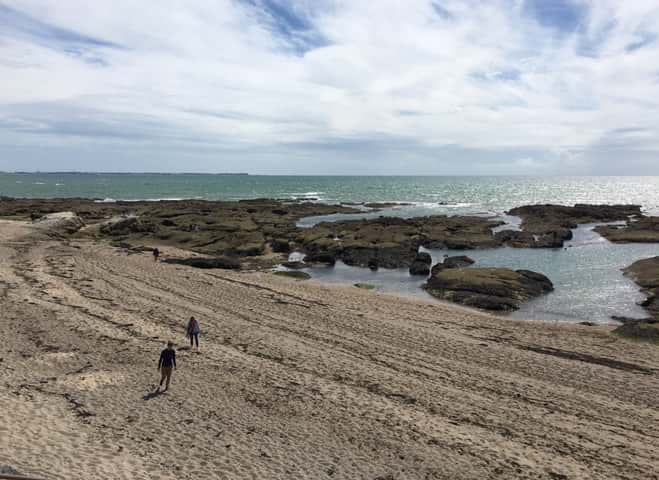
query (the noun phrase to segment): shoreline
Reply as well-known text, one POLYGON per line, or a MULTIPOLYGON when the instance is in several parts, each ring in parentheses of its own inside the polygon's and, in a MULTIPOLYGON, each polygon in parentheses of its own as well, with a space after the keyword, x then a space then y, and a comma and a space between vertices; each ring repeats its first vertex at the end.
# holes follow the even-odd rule
POLYGON ((149 253, 132 254, 100 241, 48 238, 28 223, 0 220, 0 332, 7 342, 1 365, 6 373, 0 395, 4 408, 0 415, 0 462, 24 473, 49 478, 147 479, 226 478, 475 478, 528 479, 532 478, 645 479, 655 476, 659 457, 652 443, 659 434, 656 394, 659 390, 659 348, 611 335, 611 328, 503 319, 455 306, 364 291, 356 288, 295 281, 262 272, 209 271, 154 262, 149 253), (179 357, 170 392, 154 395, 157 355, 168 338, 178 343, 179 357), (184 325, 191 313, 201 320, 201 353, 185 349, 184 325))

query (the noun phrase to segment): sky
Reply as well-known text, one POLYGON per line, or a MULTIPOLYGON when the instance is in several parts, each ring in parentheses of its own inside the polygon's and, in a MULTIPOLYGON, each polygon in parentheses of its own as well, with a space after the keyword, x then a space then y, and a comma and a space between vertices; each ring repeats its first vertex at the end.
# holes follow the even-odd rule
POLYGON ((263 0, 98 0, 0 0, 0 171, 58 171, 241 172, 269 174, 574 175, 659 175, 659 2, 655 0, 263 0))

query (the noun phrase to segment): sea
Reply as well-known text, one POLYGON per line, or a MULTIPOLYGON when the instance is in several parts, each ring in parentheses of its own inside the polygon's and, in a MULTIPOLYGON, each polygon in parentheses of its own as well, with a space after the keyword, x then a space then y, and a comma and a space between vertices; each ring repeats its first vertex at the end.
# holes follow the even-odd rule
MULTIPOLYGON (((640 204, 647 215, 659 215, 659 177, 605 177, 561 176, 554 177, 500 176, 272 176, 212 174, 166 174, 60 173, 0 173, 0 196, 41 198, 70 197, 94 198, 98 201, 180 199, 235 200, 255 198, 271 198, 329 203, 396 202, 403 204, 377 212, 365 211, 355 215, 334 215, 301 219, 299 226, 305 228, 321 221, 389 215, 407 217, 441 214, 446 215, 475 215, 502 218, 512 228, 518 228, 519 219, 505 214, 509 209, 521 205, 547 203, 570 205, 577 203, 604 204, 640 204)), ((503 248, 468 251, 478 266, 494 266, 529 269, 543 273, 551 279, 555 288, 553 292, 527 303, 519 310, 509 315, 514 318, 545 321, 613 323, 612 316, 641 318, 647 315, 638 304, 644 297, 633 282, 622 275, 621 269, 639 259, 659 255, 659 244, 612 244, 593 231, 594 225, 583 225, 574 231, 574 238, 562 249, 523 249, 503 248)), ((409 275, 406 269, 381 269, 376 272, 339 263, 335 267, 307 269, 313 278, 323 282, 348 284, 371 283, 381 292, 432 299, 421 287, 424 279, 409 275)), ((447 254, 466 253, 441 250, 427 250, 436 262, 447 254)))

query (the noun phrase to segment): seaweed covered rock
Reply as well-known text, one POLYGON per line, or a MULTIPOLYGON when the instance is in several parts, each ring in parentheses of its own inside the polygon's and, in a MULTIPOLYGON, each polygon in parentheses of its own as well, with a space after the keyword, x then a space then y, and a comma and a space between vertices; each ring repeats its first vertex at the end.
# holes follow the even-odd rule
POLYGON ((475 261, 469 257, 464 255, 460 255, 458 256, 452 256, 444 258, 443 264, 444 268, 462 268, 466 267, 475 263, 475 261))
POLYGON ((299 271, 287 271, 281 270, 283 271, 279 271, 273 272, 275 275, 280 276, 291 278, 298 280, 306 280, 311 278, 311 275, 305 272, 299 271))
POLYGON ((564 241, 572 238, 571 229, 575 228, 580 224, 614 222, 642 216, 640 205, 596 205, 578 204, 571 206, 544 204, 542 205, 530 205, 513 208, 507 214, 518 216, 522 219, 522 231, 505 230, 497 233, 495 237, 501 242, 513 247, 546 248, 554 248, 563 247, 564 241))
POLYGON ((124 217, 115 217, 101 224, 99 228, 101 233, 113 236, 124 236, 136 233, 152 233, 156 231, 156 227, 153 223, 145 221, 136 216, 128 216, 124 217))
POLYGON ((273 252, 278 253, 286 253, 290 252, 290 244, 288 240, 284 239, 273 239, 270 243, 273 252))
POLYGON ((237 259, 226 257, 191 257, 189 258, 169 258, 163 259, 163 262, 173 264, 177 264, 189 266, 196 268, 207 269, 227 269, 236 270, 240 269, 241 265, 237 259))
POLYGON ((437 298, 473 307, 496 311, 508 311, 518 309, 521 303, 528 300, 553 290, 553 285, 547 277, 539 273, 526 270, 513 270, 505 268, 450 268, 439 271, 424 284, 424 289, 437 298))
POLYGON ((330 265, 335 265, 336 261, 336 257, 333 253, 329 252, 320 252, 312 254, 306 255, 304 258, 304 262, 308 264, 313 264, 330 265))
POLYGON ((654 216, 652 217, 645 217, 627 221, 625 225, 605 225, 596 227, 595 231, 610 241, 616 243, 659 243, 659 217, 654 216))
POLYGON ((414 260, 409 269, 409 273, 413 275, 428 275, 430 272, 430 268, 432 261, 431 255, 426 252, 418 252, 414 260))
POLYGON ((60 234, 73 234, 82 228, 86 224, 76 213, 69 211, 47 214, 35 220, 35 225, 41 229, 60 234))
POLYGON ((335 252, 336 256, 347 264, 352 266, 393 268, 408 267, 415 261, 419 247, 436 248, 456 248, 465 249, 497 247, 499 243, 490 230, 502 222, 480 217, 440 216, 411 218, 385 217, 357 221, 323 222, 299 232, 296 237, 296 242, 307 253, 327 251, 335 252))

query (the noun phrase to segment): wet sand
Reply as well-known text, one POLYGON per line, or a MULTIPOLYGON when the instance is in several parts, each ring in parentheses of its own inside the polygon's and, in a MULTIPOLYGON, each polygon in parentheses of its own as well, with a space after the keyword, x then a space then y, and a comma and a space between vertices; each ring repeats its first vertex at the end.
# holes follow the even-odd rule
POLYGON ((150 254, 130 254, 100 242, 54 240, 39 236, 27 223, 0 221, 0 333, 3 343, 0 355, 0 462, 27 474, 53 479, 253 479, 287 478, 382 479, 659 479, 659 346, 613 337, 609 328, 507 320, 440 303, 400 297, 350 287, 301 282, 264 273, 206 271, 154 262, 150 254), (169 338, 178 344, 178 365, 170 391, 156 395, 158 355, 169 338), (201 320, 200 353, 187 350, 184 328, 190 314, 201 320))

